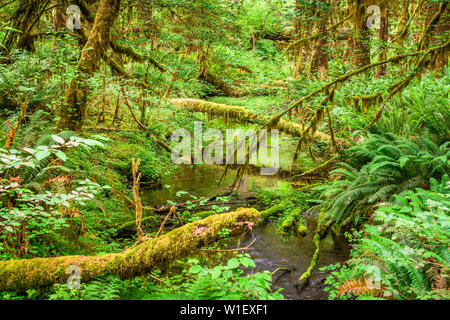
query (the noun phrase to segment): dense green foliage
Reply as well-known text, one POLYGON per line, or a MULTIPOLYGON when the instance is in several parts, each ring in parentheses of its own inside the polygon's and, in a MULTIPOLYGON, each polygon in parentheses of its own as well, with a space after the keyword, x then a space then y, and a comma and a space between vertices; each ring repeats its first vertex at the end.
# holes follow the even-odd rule
MULTIPOLYGON (((449 10, 448 1, 288 0, 73 0, 81 9, 81 29, 68 29, 67 0, 0 0, 0 262, 77 255, 102 257, 122 252, 193 222, 246 207, 257 207, 261 214, 260 225, 239 220, 239 228, 216 230, 215 243, 165 262, 151 270, 140 270, 127 279, 101 273, 74 289, 59 280, 22 292, 0 291, 0 300, 44 299, 59 300, 180 299, 191 300, 224 299, 236 300, 285 299, 285 290, 279 288, 274 273, 290 271, 291 285, 301 295, 303 289, 322 285, 308 279, 315 274, 316 264, 330 275, 326 281, 330 299, 448 300, 450 296, 449 234, 450 222, 450 125, 449 10), (201 137, 194 135, 195 123, 201 121, 204 129, 218 129, 224 136, 230 128, 237 137, 245 130, 280 129, 280 146, 269 145, 270 153, 279 151, 280 167, 275 177, 255 177, 262 164, 232 164, 222 168, 203 164, 175 165, 172 150, 178 143, 171 135, 180 128, 191 135, 193 148, 201 137), (292 240, 315 247, 303 258, 311 262, 309 268, 285 265, 293 256, 267 265, 247 254, 263 224, 272 224, 281 242, 288 246, 292 240), (348 261, 328 266, 321 264, 322 248, 333 241, 333 253, 342 253, 335 236, 346 234, 352 251, 348 261), (368 27, 370 4, 380 6, 380 28, 368 27), (253 236, 248 248, 242 245, 240 235, 244 231, 253 236), (187 106, 190 98, 200 102, 198 110, 187 106), (218 169, 212 174, 203 170, 218 169)), ((30 262, 31 269, 23 271, 25 278, 46 271, 30 262)), ((196 237, 208 234, 210 225, 195 230, 196 237)), ((217 138, 209 137, 202 148, 217 138)), ((244 156, 251 152, 245 146, 244 156)))
POLYGON ((367 225, 359 236, 352 235, 352 239, 355 243, 348 268, 345 266, 334 272, 327 281, 331 286, 331 293, 330 298, 367 298, 367 296, 375 296, 383 298, 408 299, 449 299, 448 290, 450 253, 448 249, 449 243, 449 203, 450 187, 449 176, 445 175, 440 182, 432 178, 430 191, 419 189, 395 196, 398 204, 391 206, 385 206, 378 210, 374 217, 374 225, 367 225), (360 278, 365 280, 355 285, 351 280, 360 278))

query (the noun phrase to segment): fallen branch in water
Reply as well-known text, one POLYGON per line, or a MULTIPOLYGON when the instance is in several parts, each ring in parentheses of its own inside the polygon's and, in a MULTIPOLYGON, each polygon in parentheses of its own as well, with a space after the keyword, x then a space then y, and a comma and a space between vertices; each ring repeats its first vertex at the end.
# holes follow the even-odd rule
POLYGON ((252 232, 252 240, 247 246, 239 248, 231 249, 199 249, 199 251, 208 252, 230 252, 243 251, 247 250, 255 243, 256 239, 252 229, 250 229, 251 227, 250 225, 249 228, 252 232))

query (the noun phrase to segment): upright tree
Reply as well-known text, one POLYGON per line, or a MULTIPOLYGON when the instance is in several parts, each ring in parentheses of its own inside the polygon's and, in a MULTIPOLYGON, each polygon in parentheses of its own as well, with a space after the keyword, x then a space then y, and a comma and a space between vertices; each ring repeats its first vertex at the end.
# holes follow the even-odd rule
POLYGON ((74 79, 72 79, 65 93, 65 100, 60 110, 60 119, 57 126, 61 129, 79 130, 87 116, 87 102, 88 88, 86 80, 97 71, 102 58, 110 45, 110 37, 111 29, 120 11, 120 0, 102 0, 94 21, 93 27, 91 31, 87 42, 84 47, 77 66, 78 73, 74 79))

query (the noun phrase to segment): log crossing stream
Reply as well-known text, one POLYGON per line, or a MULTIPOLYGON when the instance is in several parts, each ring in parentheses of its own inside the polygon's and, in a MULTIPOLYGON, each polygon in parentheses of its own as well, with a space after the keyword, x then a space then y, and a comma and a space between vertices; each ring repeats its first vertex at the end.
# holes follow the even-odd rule
MULTIPOLYGON (((316 225, 315 217, 306 215, 305 219, 308 229, 308 236, 304 238, 291 237, 287 240, 282 238, 277 231, 277 227, 273 223, 260 224, 253 230, 257 241, 249 248, 248 252, 256 263, 256 271, 268 270, 272 272, 279 268, 285 268, 289 270, 281 269, 274 273, 273 277, 276 288, 285 288, 282 292, 286 298, 298 300, 307 299, 327 299, 328 294, 324 289, 324 282, 329 272, 318 271, 318 267, 345 261, 348 256, 348 250, 344 240, 330 235, 321 242, 321 249, 317 266, 307 285, 299 286, 297 280, 308 267, 315 248, 312 236, 316 225)), ((208 198, 224 191, 234 177, 232 169, 222 183, 222 187, 218 187, 217 183, 223 171, 223 167, 215 166, 203 166, 197 167, 181 166, 174 172, 162 179, 162 188, 145 191, 142 199, 144 204, 150 206, 159 206, 167 204, 167 200, 179 202, 192 200, 191 195, 208 198), (188 193, 179 193, 181 190, 188 193)), ((237 201, 231 201, 225 205, 232 210, 238 207, 250 207, 255 205, 244 200, 254 188, 271 188, 276 189, 280 178, 273 176, 245 175, 241 184, 237 201)), ((251 233, 246 233, 241 240, 242 245, 250 242, 252 237, 251 233)), ((237 247, 234 241, 229 247, 237 247)))

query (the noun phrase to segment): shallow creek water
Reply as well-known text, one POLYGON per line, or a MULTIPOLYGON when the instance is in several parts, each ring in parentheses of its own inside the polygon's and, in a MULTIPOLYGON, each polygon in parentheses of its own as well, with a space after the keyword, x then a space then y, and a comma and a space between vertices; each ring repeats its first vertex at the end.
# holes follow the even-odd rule
MULTIPOLYGON (((249 248, 248 252, 256 263, 256 271, 268 270, 272 272, 278 268, 285 268, 289 270, 278 270, 273 277, 276 288, 285 288, 282 292, 287 299, 327 299, 328 293, 324 291, 324 282, 329 272, 318 271, 318 267, 345 261, 348 256, 348 251, 344 241, 330 235, 321 242, 320 254, 316 268, 306 286, 296 286, 298 278, 308 267, 315 248, 312 236, 316 223, 314 217, 306 217, 305 220, 309 230, 308 236, 304 238, 292 237, 285 241, 277 232, 277 227, 273 224, 261 224, 254 229, 255 243, 249 248)), ((218 187, 217 183, 224 169, 218 166, 206 166, 193 168, 189 166, 180 166, 174 173, 163 178, 162 183, 163 187, 160 189, 144 191, 143 199, 144 205, 158 206, 167 204, 167 200, 182 202, 192 199, 190 195, 198 197, 211 197, 225 190, 232 182, 234 178, 234 171, 230 170, 227 176, 222 183, 223 187, 218 187), (178 191, 189 192, 176 197, 178 191)), ((240 195, 250 194, 253 188, 276 188, 280 178, 255 175, 246 175, 243 179, 239 191, 240 195)), ((241 246, 244 246, 252 240, 252 234, 249 232, 241 237, 241 246)), ((249 207, 253 205, 243 202, 236 204, 227 205, 231 210, 237 207, 249 207)), ((235 241, 230 247, 236 247, 235 241)))

